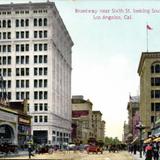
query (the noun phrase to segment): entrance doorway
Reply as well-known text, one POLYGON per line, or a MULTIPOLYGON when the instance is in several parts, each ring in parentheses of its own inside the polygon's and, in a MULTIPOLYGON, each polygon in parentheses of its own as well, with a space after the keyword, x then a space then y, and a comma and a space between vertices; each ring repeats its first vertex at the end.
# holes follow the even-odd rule
POLYGON ((37 130, 33 131, 33 139, 34 143, 41 144, 47 144, 48 138, 48 131, 46 130, 40 131, 37 130))
POLYGON ((9 144, 13 144, 14 140, 15 135, 14 137, 14 131, 12 127, 6 124, 2 124, 1 126, 0 124, 0 144, 9 143, 9 144))

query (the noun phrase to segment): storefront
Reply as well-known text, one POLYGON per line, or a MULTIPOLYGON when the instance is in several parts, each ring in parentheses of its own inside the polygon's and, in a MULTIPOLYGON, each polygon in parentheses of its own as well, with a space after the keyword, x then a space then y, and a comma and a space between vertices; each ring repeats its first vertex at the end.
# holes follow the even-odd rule
POLYGON ((26 146, 31 137, 31 116, 19 114, 18 117, 18 143, 22 148, 26 146))
POLYGON ((15 111, 11 109, 7 108, 2 105, 0 105, 0 144, 7 143, 12 144, 16 144, 14 145, 18 144, 17 138, 18 130, 18 112, 15 111))
POLYGON ((0 103, 0 144, 6 143, 11 144, 19 145, 20 146, 26 144, 30 140, 31 134, 31 116, 28 115, 24 112, 22 110, 12 109, 11 106, 5 105, 7 104, 0 103))

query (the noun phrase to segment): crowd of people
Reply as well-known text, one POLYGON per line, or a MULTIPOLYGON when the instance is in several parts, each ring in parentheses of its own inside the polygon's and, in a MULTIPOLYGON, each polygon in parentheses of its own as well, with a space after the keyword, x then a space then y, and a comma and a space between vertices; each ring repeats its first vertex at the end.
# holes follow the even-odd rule
MULTIPOLYGON (((160 143, 156 142, 152 143, 144 144, 143 147, 143 155, 145 156, 145 160, 159 160, 160 155, 159 151, 160 153, 160 143)), ((140 151, 140 149, 139 145, 133 144, 135 145, 129 145, 129 149, 128 147, 129 152, 133 153, 131 154, 136 154, 137 151, 140 151)))

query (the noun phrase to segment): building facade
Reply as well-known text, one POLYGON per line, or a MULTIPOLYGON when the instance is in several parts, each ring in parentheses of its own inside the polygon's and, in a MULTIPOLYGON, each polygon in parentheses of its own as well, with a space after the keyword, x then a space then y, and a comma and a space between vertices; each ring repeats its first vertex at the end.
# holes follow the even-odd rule
POLYGON ((143 52, 141 56, 138 69, 138 73, 140 77, 140 118, 142 123, 145 127, 145 129, 146 137, 150 135, 151 133, 151 128, 154 124, 156 119, 156 117, 158 117, 160 113, 160 52, 143 52))
POLYGON ((134 140, 134 138, 138 135, 136 134, 138 130, 136 129, 136 125, 138 125, 140 120, 140 119, 136 117, 138 116, 139 118, 139 96, 130 96, 130 98, 127 106, 128 114, 128 120, 129 134, 132 135, 132 140, 134 140))
POLYGON ((104 141, 104 135, 105 127, 105 123, 106 122, 102 121, 102 113, 99 111, 92 111, 92 122, 93 136, 97 141, 104 141))
POLYGON ((89 138, 93 137, 92 122, 92 105, 93 105, 89 100, 85 100, 84 101, 83 96, 72 96, 72 121, 73 125, 71 126, 74 126, 73 131, 72 137, 73 141, 74 142, 78 141, 84 144, 88 143, 89 138))
MULTIPOLYGON (((42 143, 59 144, 64 142, 68 142, 70 138, 71 128, 71 64, 72 52, 71 50, 73 43, 54 3, 49 1, 45 3, 24 3, 0 5, 0 73, 3 78, 3 83, 7 93, 7 97, 10 102, 23 101, 21 100, 27 99, 28 105, 28 112, 32 117, 32 133, 35 143, 42 143)), ((0 97, 4 96, 1 90, 0 97)))

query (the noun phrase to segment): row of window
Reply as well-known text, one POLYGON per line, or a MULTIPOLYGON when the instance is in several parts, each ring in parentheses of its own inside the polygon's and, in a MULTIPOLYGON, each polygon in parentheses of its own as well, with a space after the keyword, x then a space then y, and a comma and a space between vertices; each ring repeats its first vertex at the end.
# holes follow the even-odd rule
POLYGON ((11 75, 11 68, 2 68, 4 69, 0 68, 0 75, 4 77, 8 76, 9 78, 11 75))
MULTIPOLYGON (((15 14, 29 14, 29 10, 24 10, 18 11, 19 10, 15 11, 15 14)), ((46 8, 45 10, 34 10, 33 13, 47 13, 47 12, 46 8)), ((2 11, 4 12, 0 12, 0 15, 11 15, 11 11, 2 11)))
POLYGON ((11 39, 11 32, 0 32, 0 41, 2 39, 3 40, 7 39, 11 39))
POLYGON ((29 25, 29 19, 16 19, 16 21, 15 26, 18 27, 28 27, 29 25))
POLYGON ((20 100, 29 99, 29 92, 16 92, 16 100, 20 100))
POLYGON ((48 86, 48 82, 47 79, 41 80, 43 79, 36 80, 38 79, 34 80, 34 88, 46 88, 48 86))
MULTIPOLYGON (((47 67, 42 68, 42 67, 38 68, 34 68, 34 75, 38 76, 39 75, 40 76, 47 75, 48 70, 47 67)), ((29 68, 16 68, 16 76, 29 76, 29 68)), ((0 67, 0 75, 5 76, 3 77, 8 76, 10 77, 11 75, 11 68, 5 68, 1 69, 0 67)), ((47 85, 47 81, 45 84, 47 85)))
POLYGON ((0 12, 0 15, 10 15, 12 13, 9 11, 2 11, 4 12, 0 12))
POLYGON ((16 68, 16 76, 29 76, 29 68, 16 68))
POLYGON ((34 99, 36 100, 40 99, 38 100, 47 99, 48 97, 48 92, 46 91, 34 91, 34 99))
POLYGON ((34 44, 34 51, 47 51, 48 46, 45 42, 44 44, 34 44))
POLYGON ((47 12, 46 8, 45 10, 34 10, 33 13, 47 13, 47 12))
POLYGON ((10 65, 11 63, 11 56, 2 56, 4 57, 0 57, 0 65, 10 65))
POLYGON ((29 51, 29 44, 16 44, 16 52, 20 52, 29 51))
POLYGON ((11 45, 0 45, 0 52, 4 52, 3 53, 7 52, 11 52, 11 45))
POLYGON ((53 130, 52 133, 53 135, 62 136, 66 137, 64 136, 68 137, 71 135, 67 133, 63 133, 58 131, 57 132, 53 130))
MULTIPOLYGON (((29 44, 17 44, 15 45, 16 49, 16 52, 28 52, 29 50, 29 44)), ((44 44, 34 44, 34 51, 47 51, 48 46, 45 42, 44 44)), ((11 45, 0 45, 0 52, 4 53, 9 52, 11 52, 11 45)))
POLYGON ((11 20, 0 20, 0 28, 11 28, 11 20))
MULTIPOLYGON (((35 91, 34 94, 34 99, 36 100, 40 99, 38 100, 44 100, 42 99, 46 100, 48 96, 48 95, 47 91, 38 91, 40 92, 35 91)), ((16 92, 16 100, 20 100, 29 99, 30 93, 29 95, 29 91, 23 92, 24 91, 20 92, 16 92)), ((3 96, 3 98, 7 96, 8 99, 11 99, 11 92, 6 92, 8 93, 4 92, 0 92, 0 98, 2 98, 3 96)), ((47 106, 44 105, 44 110, 47 111, 47 106)))
POLYGON ((29 80, 16 80, 16 88, 29 88, 29 80))
POLYGON ((47 55, 38 55, 40 56, 35 55, 34 58, 34 62, 35 64, 40 63, 47 63, 47 55))
POLYGON ((34 121, 35 123, 40 122, 48 122, 48 116, 34 116, 34 121))
POLYGON ((16 56, 16 64, 29 64, 29 56, 16 56))
POLYGON ((16 35, 16 39, 23 38, 21 39, 25 38, 29 38, 29 31, 20 31, 18 32, 17 30, 16 35))
MULTIPOLYGON (((34 31, 34 38, 47 38, 48 34, 47 30, 41 31, 43 30, 39 31, 34 31)), ((19 39, 22 38, 20 39, 29 38, 29 31, 16 31, 16 39, 19 39)), ((11 32, 0 32, 0 40, 11 39, 11 32)))
MULTIPOLYGON (((16 56, 16 64, 29 64, 29 56, 16 56)), ((40 64, 43 63, 47 63, 47 55, 42 55, 44 56, 40 55, 38 56, 34 56, 34 62, 35 64, 40 63, 40 64)), ((0 57, 0 65, 10 65, 11 63, 11 56, 2 56, 4 57, 0 57)))
POLYGON ((38 31, 34 31, 34 38, 47 38, 47 34, 48 34, 47 30, 42 31, 42 30, 38 31))
POLYGON ((0 88, 4 88, 2 89, 7 88, 11 88, 11 80, 4 80, 2 81, 4 82, 0 81, 0 88))
POLYGON ((48 111, 48 104, 46 103, 38 103, 40 104, 36 103, 34 105, 34 111, 48 111))
MULTIPOLYGON (((34 26, 47 26, 48 20, 47 22, 47 18, 34 18, 34 22, 33 20, 34 26)), ((15 22, 15 26, 18 27, 28 27, 29 25, 29 19, 16 19, 15 22)), ((0 20, 0 28, 11 28, 11 20, 10 19, 8 20, 0 20)))
POLYGON ((47 26, 48 20, 47 22, 47 18, 42 18, 44 19, 40 18, 34 18, 34 26, 47 26))
POLYGON ((48 70, 47 67, 41 68, 43 67, 37 68, 38 67, 34 68, 34 75, 36 76, 40 75, 38 76, 47 75, 48 70))
POLYGON ((0 98, 9 98, 7 99, 11 100, 11 92, 0 92, 0 98))
POLYGON ((20 11, 15 11, 15 14, 29 14, 29 10, 22 10, 20 11))

